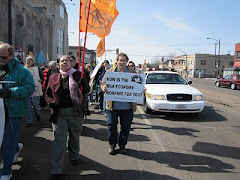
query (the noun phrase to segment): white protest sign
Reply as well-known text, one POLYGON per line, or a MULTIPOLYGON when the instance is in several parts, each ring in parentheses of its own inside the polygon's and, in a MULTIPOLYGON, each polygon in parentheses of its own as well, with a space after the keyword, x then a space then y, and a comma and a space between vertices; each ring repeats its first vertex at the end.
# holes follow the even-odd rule
MULTIPOLYGON (((4 134, 5 120, 5 110, 4 105, 3 98, 0 98, 0 147, 1 147, 4 134)), ((3 88, 2 84, 5 83, 16 83, 13 81, 0 81, 0 89, 1 89, 3 88)))
POLYGON ((105 94, 104 99, 106 100, 115 101, 126 102, 130 102, 143 103, 144 95, 143 91, 144 89, 144 83, 145 75, 141 74, 133 73, 110 72, 106 72, 106 83, 107 91, 105 94))
POLYGON ((32 73, 35 85, 35 89, 34 92, 31 97, 38 96, 42 96, 43 94, 40 81, 39 72, 38 67, 31 67, 27 69, 32 73))
MULTIPOLYGON (((4 133, 5 121, 5 112, 3 98, 0 98, 0 148, 2 143, 4 133)), ((2 89, 2 85, 0 82, 0 89, 2 89)))

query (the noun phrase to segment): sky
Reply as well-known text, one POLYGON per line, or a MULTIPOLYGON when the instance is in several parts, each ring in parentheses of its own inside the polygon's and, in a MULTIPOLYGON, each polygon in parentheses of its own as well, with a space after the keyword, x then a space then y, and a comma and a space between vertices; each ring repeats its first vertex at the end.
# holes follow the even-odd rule
MULTIPOLYGON (((108 51, 101 57, 97 58, 97 60, 103 59, 114 60, 116 56, 116 48, 128 55, 130 60, 138 64, 143 64, 144 60, 149 63, 154 62, 157 57, 161 57, 177 56, 185 54, 215 54, 215 43, 220 43, 220 54, 230 54, 234 56, 235 44, 240 42, 240 18, 239 14, 240 0, 150 0, 116 0, 117 4, 118 16, 113 24, 110 34, 106 38, 106 50, 114 50, 108 51)), ((79 0, 63 0, 67 9, 68 17, 68 25, 69 45, 74 46, 78 46, 78 40, 79 4, 79 0)), ((100 40, 96 35, 88 35, 86 45, 88 49, 96 50, 98 44, 100 40)), ((84 33, 81 33, 80 37, 84 37, 84 33)), ((218 45, 217 47, 217 55, 218 53, 218 45)))

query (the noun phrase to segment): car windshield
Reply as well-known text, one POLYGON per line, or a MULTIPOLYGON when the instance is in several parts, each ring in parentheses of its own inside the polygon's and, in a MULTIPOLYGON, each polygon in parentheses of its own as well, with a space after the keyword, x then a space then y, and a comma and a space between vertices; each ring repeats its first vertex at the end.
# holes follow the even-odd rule
POLYGON ((185 80, 179 75, 178 74, 162 73, 149 73, 147 76, 146 84, 187 84, 185 80))

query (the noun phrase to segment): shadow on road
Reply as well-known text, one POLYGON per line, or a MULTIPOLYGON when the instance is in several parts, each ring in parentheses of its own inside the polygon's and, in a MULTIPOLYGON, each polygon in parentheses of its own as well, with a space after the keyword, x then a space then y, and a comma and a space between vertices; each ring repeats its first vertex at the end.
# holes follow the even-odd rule
POLYGON ((81 164, 78 166, 74 166, 68 165, 64 172, 65 174, 63 179, 66 180, 80 180, 78 179, 85 180, 111 180, 115 179, 116 180, 129 179, 133 180, 146 179, 157 180, 161 179, 174 180, 178 180, 177 178, 165 175, 162 175, 149 172, 145 171, 135 170, 119 170, 113 169, 90 159, 84 156, 81 156, 81 164))
POLYGON ((199 132, 201 131, 189 128, 184 128, 180 127, 182 128, 166 127, 162 126, 150 125, 139 123, 137 123, 133 122, 131 130, 132 131, 139 129, 153 130, 151 129, 161 130, 172 133, 177 135, 186 136, 194 137, 198 137, 199 136, 195 136, 194 133, 199 132))
POLYGON ((240 159, 240 148, 236 147, 232 147, 226 146, 215 144, 203 142, 196 142, 192 149, 193 151, 198 152, 204 153, 207 154, 215 155, 219 156, 224 157, 235 159, 240 159))
MULTIPOLYGON (((196 122, 215 122, 226 121, 227 119, 216 111, 212 106, 205 106, 204 110, 200 113, 194 114, 189 113, 185 114, 186 113, 168 113, 156 112, 152 112, 152 114, 144 114, 144 116, 142 114, 136 114, 134 117, 141 119, 143 119, 145 117, 149 119, 161 119, 173 121, 177 121, 196 122)), ((140 108, 142 108, 141 106, 140 108)))
POLYGON ((155 161, 162 164, 165 164, 172 168, 181 170, 192 171, 201 173, 214 172, 222 172, 226 173, 227 172, 232 173, 232 171, 229 171, 236 168, 232 165, 210 157, 194 155, 181 153, 173 152, 155 152, 157 153, 149 152, 132 150, 128 150, 128 156, 129 156, 144 160, 150 160, 155 161))

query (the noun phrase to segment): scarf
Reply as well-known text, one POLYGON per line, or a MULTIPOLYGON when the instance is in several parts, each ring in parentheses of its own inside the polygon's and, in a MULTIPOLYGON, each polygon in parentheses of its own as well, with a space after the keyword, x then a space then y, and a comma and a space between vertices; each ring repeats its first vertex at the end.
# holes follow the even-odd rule
POLYGON ((62 76, 66 78, 69 77, 69 84, 70 96, 72 100, 73 104, 73 107, 75 111, 76 111, 78 115, 82 116, 83 114, 84 109, 84 105, 83 103, 84 101, 82 93, 78 84, 73 78, 72 74, 78 70, 72 68, 67 71, 68 72, 64 72, 61 70, 59 71, 62 76))

